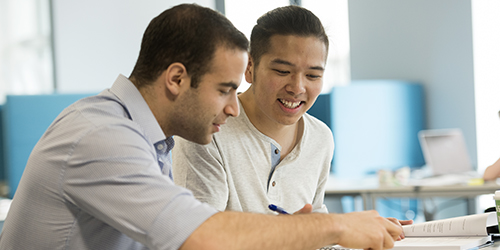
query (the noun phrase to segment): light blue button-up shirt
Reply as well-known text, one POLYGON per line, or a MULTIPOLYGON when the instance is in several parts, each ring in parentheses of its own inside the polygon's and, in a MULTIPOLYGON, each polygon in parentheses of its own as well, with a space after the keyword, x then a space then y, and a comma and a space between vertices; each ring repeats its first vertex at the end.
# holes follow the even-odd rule
POLYGON ((98 95, 80 100, 63 111, 44 134, 33 150, 14 198, 0 238, 0 249, 178 249, 191 233, 202 223, 217 211, 194 199, 190 191, 175 185, 171 178, 170 150, 173 146, 173 138, 167 139, 144 99, 134 85, 125 77, 120 75, 112 87, 98 95))

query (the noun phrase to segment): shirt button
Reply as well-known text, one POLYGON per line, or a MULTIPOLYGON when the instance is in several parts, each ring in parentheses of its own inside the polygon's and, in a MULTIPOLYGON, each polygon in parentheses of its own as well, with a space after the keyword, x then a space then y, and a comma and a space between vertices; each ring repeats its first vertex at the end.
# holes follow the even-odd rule
POLYGON ((273 188, 276 184, 276 182, 274 180, 272 183, 273 188))
POLYGON ((279 152, 279 150, 277 149, 275 149, 275 154, 278 154, 279 152))
POLYGON ((163 144, 158 144, 157 147, 158 150, 162 150, 164 148, 163 144))

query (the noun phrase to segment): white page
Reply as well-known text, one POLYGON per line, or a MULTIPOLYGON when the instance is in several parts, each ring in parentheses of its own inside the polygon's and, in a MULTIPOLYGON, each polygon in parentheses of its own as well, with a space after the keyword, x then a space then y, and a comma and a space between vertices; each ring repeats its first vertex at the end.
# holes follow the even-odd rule
POLYGON ((482 245, 486 243, 491 239, 490 236, 483 236, 481 237, 409 237, 404 239, 400 241, 396 241, 393 249, 416 250, 423 250, 421 249, 429 250, 433 249, 440 250, 457 250, 468 249, 476 247, 482 245))
POLYGON ((490 212, 481 214, 471 215, 439 220, 432 221, 403 226, 405 237, 421 236, 486 236, 488 235, 486 227, 496 225, 497 223, 496 212, 490 212))
MULTIPOLYGON (((394 242, 394 246, 393 250, 436 250, 461 250, 470 249, 484 244, 491 240, 490 236, 476 236, 472 237, 409 237, 402 240, 394 242)), ((317 250, 363 250, 361 249, 356 249, 346 248, 339 245, 332 246, 327 246, 317 250)))

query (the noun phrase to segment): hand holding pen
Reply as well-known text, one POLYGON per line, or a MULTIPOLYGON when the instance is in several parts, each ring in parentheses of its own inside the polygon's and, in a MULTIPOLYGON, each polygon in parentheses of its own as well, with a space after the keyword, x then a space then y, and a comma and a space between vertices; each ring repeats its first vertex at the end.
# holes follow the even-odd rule
MULTIPOLYGON (((292 214, 307 214, 311 213, 313 209, 311 204, 305 204, 304 207, 292 214)), ((267 207, 271 210, 277 212, 281 214, 291 214, 287 212, 287 211, 280 207, 273 204, 271 204, 267 207)))
POLYGON ((267 207, 271 210, 277 212, 281 214, 290 214, 282 208, 276 205, 272 204, 271 204, 267 207))

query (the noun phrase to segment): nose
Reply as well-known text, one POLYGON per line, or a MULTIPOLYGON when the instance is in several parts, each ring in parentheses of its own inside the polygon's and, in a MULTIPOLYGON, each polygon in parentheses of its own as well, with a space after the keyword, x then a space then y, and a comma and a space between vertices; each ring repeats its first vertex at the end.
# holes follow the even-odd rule
POLYGON ((295 95, 299 95, 303 93, 305 93, 305 86, 306 82, 304 78, 303 80, 303 77, 299 75, 296 75, 292 76, 290 81, 286 86, 285 90, 291 94, 295 95))
POLYGON ((236 91, 233 92, 232 97, 227 104, 224 109, 224 112, 226 115, 235 117, 239 115, 239 108, 236 91))

